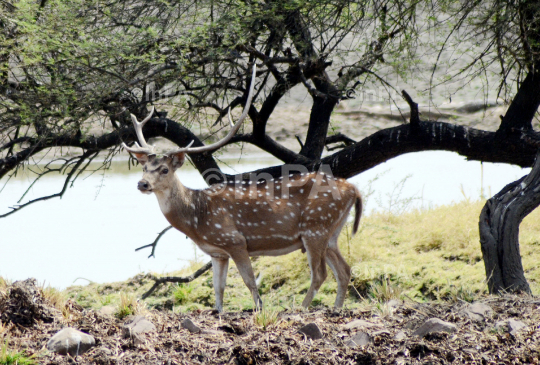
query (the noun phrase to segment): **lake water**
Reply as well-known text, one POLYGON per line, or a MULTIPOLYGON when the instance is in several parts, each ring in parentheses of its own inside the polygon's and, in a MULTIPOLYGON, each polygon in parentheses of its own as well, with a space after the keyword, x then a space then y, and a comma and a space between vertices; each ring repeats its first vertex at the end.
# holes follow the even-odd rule
MULTIPOLYGON (((0 219, 0 276, 13 280, 35 277, 41 282, 59 288, 64 288, 73 284, 84 284, 88 281, 105 282, 124 280, 142 272, 164 273, 180 269, 189 261, 198 258, 209 260, 180 232, 171 230, 164 235, 158 244, 155 258, 147 258, 151 249, 135 252, 136 248, 153 242, 158 233, 168 225, 159 208, 155 196, 142 194, 135 188, 142 174, 140 167, 126 170, 127 160, 113 164, 113 170, 82 177, 66 193, 63 198, 36 203, 6 218, 0 219)), ((485 196, 492 196, 507 184, 528 173, 531 169, 523 169, 511 165, 468 162, 457 154, 446 152, 421 152, 398 157, 349 180, 365 192, 372 191, 364 207, 367 214, 376 210, 400 212, 404 207, 401 203, 410 200, 410 207, 427 207, 449 203, 467 198, 475 200, 480 198, 483 190, 485 196)), ((0 213, 8 212, 8 206, 13 206, 32 182, 27 175, 10 181, 0 194, 0 213)), ((252 157, 241 161, 229 160, 223 170, 228 173, 238 173, 278 164, 277 160, 252 157)), ((63 176, 45 176, 28 194, 25 200, 60 191, 63 181, 63 176)), ((188 165, 177 172, 184 184, 192 188, 202 188, 206 184, 198 172, 188 165)), ((0 182, 0 190, 5 183, 5 179, 0 182)))

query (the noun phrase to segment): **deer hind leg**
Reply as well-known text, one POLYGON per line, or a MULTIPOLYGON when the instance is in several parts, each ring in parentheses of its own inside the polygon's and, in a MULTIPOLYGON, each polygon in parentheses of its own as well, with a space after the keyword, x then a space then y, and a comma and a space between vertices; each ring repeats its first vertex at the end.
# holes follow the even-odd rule
POLYGON ((212 257, 213 278, 213 282, 215 294, 216 308, 219 312, 223 312, 223 299, 226 282, 229 263, 229 258, 216 258, 212 257))
POLYGON ((338 284, 337 294, 334 306, 337 308, 342 308, 346 295, 351 276, 351 269, 339 251, 338 240, 340 233, 347 219, 348 214, 345 214, 341 221, 337 225, 335 230, 330 240, 326 253, 326 257, 328 264, 333 272, 338 284))
POLYGON ((326 238, 324 238, 324 244, 318 244, 322 238, 318 237, 310 242, 305 237, 301 237, 306 250, 308 261, 311 271, 311 283, 305 298, 302 303, 302 306, 306 308, 310 305, 317 292, 325 280, 327 275, 325 256, 326 248, 326 238))
POLYGON ((348 286, 351 276, 351 271, 350 267, 345 260, 337 247, 329 246, 326 253, 326 257, 327 261, 335 276, 338 284, 337 294, 334 306, 337 308, 342 308, 346 295, 348 286))

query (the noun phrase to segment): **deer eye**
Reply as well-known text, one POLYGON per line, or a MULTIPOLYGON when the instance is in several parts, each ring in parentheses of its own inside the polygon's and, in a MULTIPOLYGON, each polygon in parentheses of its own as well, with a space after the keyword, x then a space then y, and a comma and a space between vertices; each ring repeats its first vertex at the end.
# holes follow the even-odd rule
POLYGON ((166 168, 162 170, 162 174, 166 174, 170 171, 166 168))

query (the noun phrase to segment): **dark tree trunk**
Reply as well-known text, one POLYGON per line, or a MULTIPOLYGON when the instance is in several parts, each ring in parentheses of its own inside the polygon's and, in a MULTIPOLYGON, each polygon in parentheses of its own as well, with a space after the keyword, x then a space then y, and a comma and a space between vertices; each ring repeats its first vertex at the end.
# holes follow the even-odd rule
POLYGON ((300 152, 301 155, 313 160, 319 160, 324 149, 330 121, 331 114, 336 104, 336 100, 330 98, 318 97, 314 97, 314 103, 311 111, 308 131, 304 145, 300 152))
POLYGON ((522 220, 540 204, 540 154, 538 154, 530 174, 508 185, 486 203, 481 213, 479 225, 481 247, 484 260, 489 291, 493 294, 504 292, 520 292, 531 293, 530 288, 525 278, 519 248, 519 226, 522 220))
POLYGON ((520 86, 518 91, 502 120, 501 124, 497 132, 498 137, 503 141, 509 133, 518 130, 532 130, 532 121, 540 103, 540 62, 538 62, 533 70, 529 72, 523 82, 520 86))

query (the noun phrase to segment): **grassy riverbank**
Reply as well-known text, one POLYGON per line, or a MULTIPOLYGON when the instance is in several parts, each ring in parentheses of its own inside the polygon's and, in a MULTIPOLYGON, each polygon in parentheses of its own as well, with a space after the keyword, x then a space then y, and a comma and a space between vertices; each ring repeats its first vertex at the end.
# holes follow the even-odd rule
MULTIPOLYGON (((353 280, 345 306, 351 308, 382 302, 392 298, 408 298, 418 301, 443 300, 460 300, 471 301, 486 293, 485 276, 478 235, 478 216, 484 203, 465 201, 456 204, 428 209, 410 211, 399 215, 387 214, 375 214, 363 218, 360 231, 355 237, 350 237, 351 226, 344 230, 340 240, 341 251, 353 269, 353 280)), ((119 311, 146 307, 169 308, 180 312, 213 307, 214 301, 211 270, 189 284, 166 284, 143 302, 135 300, 154 284, 147 276, 142 274, 123 282, 72 287, 58 294, 73 299, 84 307, 99 308, 106 305, 115 307, 119 311)), ((286 256, 256 258, 253 264, 266 307, 279 310, 298 307, 309 285, 309 270, 305 254, 298 252, 286 256)), ((540 293, 540 269, 537 264, 540 259, 538 248, 540 244, 540 212, 535 211, 522 223, 520 238, 524 269, 534 294, 540 293)), ((225 295, 226 310, 233 311, 252 308, 252 300, 235 267, 231 263, 225 295)), ((336 283, 329 269, 329 276, 317 295, 313 304, 331 306, 335 298, 336 283)), ((189 275, 204 263, 194 262, 187 269, 169 275, 189 275)))

